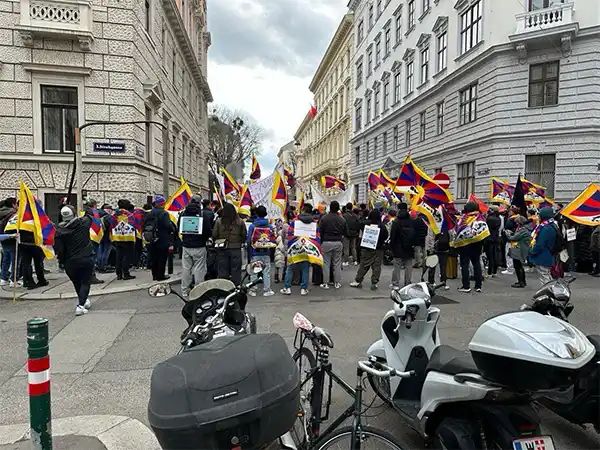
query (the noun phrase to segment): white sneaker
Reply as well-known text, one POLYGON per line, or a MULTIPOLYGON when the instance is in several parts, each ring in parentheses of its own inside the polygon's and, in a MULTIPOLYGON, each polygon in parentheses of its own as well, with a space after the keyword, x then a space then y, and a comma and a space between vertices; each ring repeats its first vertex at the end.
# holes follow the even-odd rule
POLYGON ((263 295, 265 297, 269 297, 275 295, 275 292, 271 290, 264 292, 263 295))
POLYGON ((358 288, 362 287, 362 284, 356 281, 354 281, 350 283, 349 286, 353 287, 358 288))
POLYGON ((329 289, 329 285, 327 283, 323 283, 319 286, 323 289, 329 289))
POLYGON ((77 316, 81 316, 84 315, 88 313, 88 310, 83 307, 84 306, 77 305, 75 312, 76 317, 77 316))
POLYGON ((349 266, 349 262, 344 262, 343 261, 342 266, 345 267, 349 266))
POLYGON ((282 288, 280 291, 281 294, 286 295, 291 295, 291 289, 289 288, 282 288))
POLYGON ((356 260, 353 264, 356 266, 358 266, 358 262, 356 260))
POLYGON ((308 295, 309 291, 306 289, 301 289, 300 295, 303 296, 304 296, 308 295))
POLYGON ((0 286, 4 286, 9 285, 9 281, 7 280, 0 280, 0 286))
MULTIPOLYGON (((19 288, 23 286, 23 282, 19 280, 16 283, 16 287, 19 288)), ((12 281, 9 282, 9 287, 13 288, 14 286, 15 288, 15 283, 12 281)))
POLYGON ((340 289, 342 287, 341 283, 336 282, 334 285, 335 290, 336 289, 340 289))
POLYGON ((447 285, 444 285, 444 290, 448 290, 451 288, 447 285))
POLYGON ((500 272, 503 274, 506 275, 513 275, 513 272, 511 270, 507 269, 500 272))
POLYGON ((248 293, 248 295, 252 297, 256 297, 257 295, 256 291, 252 290, 249 290, 248 293))
POLYGON ((84 304, 84 306, 83 307, 88 310, 91 308, 91 300, 88 298, 84 304))

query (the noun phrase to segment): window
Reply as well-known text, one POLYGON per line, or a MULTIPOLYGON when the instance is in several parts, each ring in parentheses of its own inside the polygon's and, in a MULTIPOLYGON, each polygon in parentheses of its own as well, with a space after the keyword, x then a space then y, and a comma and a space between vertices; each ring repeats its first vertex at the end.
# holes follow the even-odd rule
POLYGON ((370 45, 367 51, 367 76, 368 76, 372 73, 373 69, 373 49, 370 45))
POLYGON ((382 0, 377 0, 377 16, 380 16, 382 12, 382 0))
POLYGON ((564 3, 564 0, 530 0, 528 1, 529 5, 529 11, 531 11, 543 9, 548 8, 555 5, 564 3))
POLYGON ((549 62, 530 66, 529 81, 529 107, 534 107, 554 105, 558 104, 559 67, 559 61, 549 62))
POLYGON ((423 142, 426 138, 426 112, 424 111, 420 113, 419 118, 419 136, 420 142, 423 142))
POLYGON ((390 55, 391 51, 391 31, 389 27, 385 29, 385 35, 384 40, 385 38, 384 46, 385 46, 384 50, 385 52, 384 56, 387 57, 390 55))
POLYGON ((389 107, 389 94, 390 82, 388 78, 384 83, 383 94, 383 111, 387 111, 389 107))
POLYGON ((376 159, 378 155, 378 137, 376 137, 374 138, 373 151, 373 159, 376 159))
POLYGON ((400 98, 401 78, 401 74, 402 73, 398 72, 394 75, 394 104, 396 104, 400 102, 400 98))
POLYGON ((383 154, 386 154, 387 152, 387 131, 383 133, 383 139, 382 150, 383 154))
POLYGON ((184 100, 185 101, 187 100, 186 91, 186 85, 187 87, 186 80, 186 74, 184 69, 182 69, 181 74, 181 80, 182 92, 181 90, 182 97, 184 100))
POLYGON ((424 15, 427 11, 429 11, 430 7, 430 0, 422 0, 422 11, 424 15))
POLYGON ((459 91, 460 105, 459 109, 460 121, 460 126, 475 121, 477 117, 477 91, 478 85, 475 83, 459 91))
POLYGON ((414 88, 414 61, 409 61, 406 66, 406 93, 409 94, 413 92, 414 88))
POLYGON ((144 0, 144 24, 146 32, 150 33, 151 15, 150 0, 144 0))
POLYGON ((402 39, 402 18, 399 14, 395 19, 395 45, 399 45, 401 43, 402 39))
POLYGON ((381 62, 381 41, 379 37, 376 41, 375 46, 375 67, 379 66, 381 62))
POLYGON ((41 90, 42 134, 42 150, 46 152, 73 152, 75 149, 75 129, 78 125, 78 91, 76 87, 66 87, 42 85, 41 90))
POLYGON ((357 204, 358 204, 359 200, 359 192, 360 186, 359 184, 355 184, 354 187, 354 203, 357 204))
POLYGON ((172 54, 172 79, 174 90, 177 91, 177 87, 175 81, 176 77, 177 59, 177 55, 175 49, 173 49, 172 54))
POLYGON ((461 54, 464 54, 480 42, 482 35, 482 15, 481 0, 478 0, 461 15, 461 54))
POLYGON ((474 194, 475 182, 475 162, 471 161, 457 165, 457 198, 464 199, 468 198, 472 192, 474 194))
POLYGON ((359 165, 360 163, 360 146, 357 146, 355 149, 355 161, 356 165, 359 165))
POLYGON ((437 135, 441 135, 444 131, 444 102, 441 102, 436 105, 436 131, 437 135))
POLYGON ((369 162, 370 160, 370 141, 367 141, 366 144, 366 161, 369 162))
POLYGON ((421 75, 420 84, 423 84, 427 82, 429 78, 429 47, 425 47, 421 52, 421 75))
POLYGON ((368 12, 368 16, 369 26, 370 30, 373 26, 374 24, 374 6, 371 4, 369 7, 368 12))
POLYGON ((437 71, 438 73, 447 68, 447 31, 437 37, 437 71))
POLYGON ((409 0, 408 3, 408 31, 412 30, 412 29, 415 25, 415 0, 409 0))
POLYGON ((362 20, 358 23, 357 32, 357 44, 356 42, 357 47, 359 46, 363 39, 364 35, 364 21, 362 20))
POLYGON ((550 197, 554 197, 555 171, 555 154, 541 154, 537 155, 525 155, 525 179, 546 187, 546 194, 550 197))
POLYGON ((411 142, 411 120, 409 119, 405 121, 405 146, 408 147, 410 146, 411 142))
POLYGON ((393 131, 393 152, 396 153, 399 147, 398 145, 399 137, 399 133, 398 126, 394 126, 393 131))
POLYGON ((374 115, 373 113, 374 119, 378 117, 379 116, 380 106, 380 92, 381 88, 379 83, 377 85, 374 90, 374 115))
POLYGON ((362 62, 359 62, 356 67, 356 86, 358 87, 362 84, 363 70, 363 66, 362 62))
MULTIPOLYGON (((152 133, 153 125, 149 123, 145 123, 145 160, 148 161, 150 160, 150 156, 152 153, 152 144, 153 140, 152 133)), ((145 108, 145 121, 152 121, 152 112, 151 108, 146 105, 145 108)))
POLYGON ((371 119, 371 106, 372 102, 371 95, 368 95, 366 99, 366 114, 365 121, 366 123, 370 123, 371 119))
POLYGON ((358 105, 355 110, 355 128, 356 130, 360 130, 362 126, 362 109, 361 105, 358 105))
POLYGON ((176 154, 177 154, 176 150, 176 146, 177 136, 175 130, 174 132, 172 142, 172 153, 171 170, 171 174, 175 175, 176 165, 176 154))

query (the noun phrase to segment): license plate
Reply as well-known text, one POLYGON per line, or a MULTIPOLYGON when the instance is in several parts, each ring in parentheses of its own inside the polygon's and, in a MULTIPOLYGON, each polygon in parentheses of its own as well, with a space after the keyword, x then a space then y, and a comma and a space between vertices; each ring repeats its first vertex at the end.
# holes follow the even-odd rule
POLYGON ((552 440, 551 436, 538 436, 534 437, 519 439, 513 441, 513 450, 556 450, 552 440))

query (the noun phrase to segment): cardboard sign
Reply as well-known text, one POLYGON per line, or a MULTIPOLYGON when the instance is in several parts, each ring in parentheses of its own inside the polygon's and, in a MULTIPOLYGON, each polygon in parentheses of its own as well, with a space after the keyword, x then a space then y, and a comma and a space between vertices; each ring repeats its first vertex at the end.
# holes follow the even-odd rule
POLYGON ((379 240, 380 228, 376 225, 369 225, 365 226, 360 246, 362 247, 375 250, 377 246, 378 238, 379 240))
POLYGON ((317 223, 313 222, 307 224, 297 219, 294 223, 294 236, 307 236, 312 238, 316 238, 317 234, 317 223))
POLYGON ((196 234, 194 235, 202 234, 203 224, 203 218, 196 216, 182 216, 180 219, 179 233, 184 234, 196 234))
POLYGON ((568 242, 575 241, 577 236, 577 232, 575 228, 571 228, 567 229, 567 240, 568 242))

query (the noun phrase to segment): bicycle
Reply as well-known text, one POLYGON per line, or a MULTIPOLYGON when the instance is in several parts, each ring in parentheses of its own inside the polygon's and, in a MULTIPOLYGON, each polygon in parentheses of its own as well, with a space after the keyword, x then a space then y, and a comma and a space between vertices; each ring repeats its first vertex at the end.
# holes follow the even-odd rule
POLYGON ((323 328, 313 326, 305 317, 298 313, 294 316, 294 324, 297 330, 294 345, 296 351, 293 356, 299 368, 301 379, 300 407, 296 424, 291 433, 298 450, 320 450, 340 448, 353 450, 382 449, 403 450, 395 438, 385 431, 363 424, 363 415, 370 406, 363 410, 363 380, 367 373, 380 377, 394 376, 407 377, 414 375, 410 372, 398 372, 391 368, 375 361, 358 361, 356 387, 352 387, 335 373, 329 360, 329 352, 333 347, 333 339, 323 328), (325 430, 321 432, 321 424, 329 419, 333 381, 339 386, 353 399, 353 403, 330 424, 325 430), (352 425, 340 427, 343 422, 353 416, 352 425), (327 399, 324 399, 326 378, 328 377, 327 399), (308 340, 312 343, 314 353, 305 345, 308 340))

